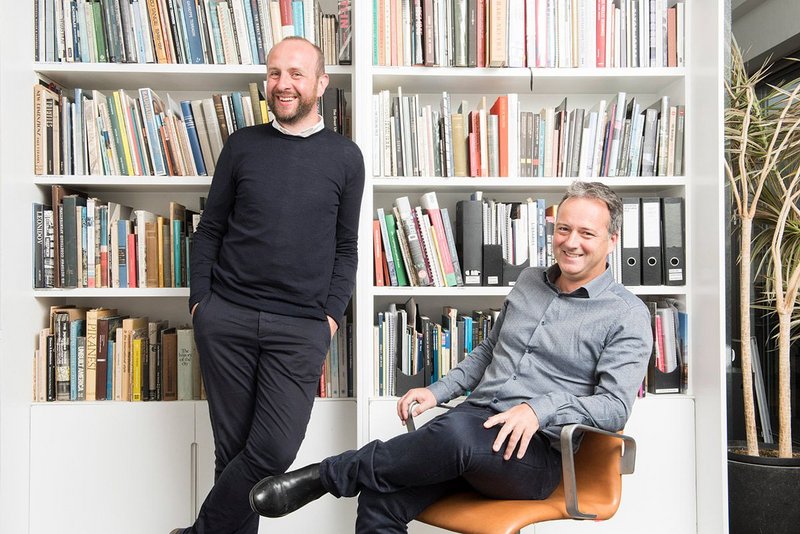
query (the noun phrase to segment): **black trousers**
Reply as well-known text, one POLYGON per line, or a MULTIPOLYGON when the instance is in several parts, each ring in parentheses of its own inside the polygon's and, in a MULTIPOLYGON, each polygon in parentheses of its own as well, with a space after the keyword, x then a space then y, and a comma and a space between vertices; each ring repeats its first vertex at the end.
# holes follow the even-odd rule
POLYGON ((257 534, 259 517, 250 508, 248 495, 253 485, 263 477, 285 472, 294 460, 304 437, 310 416, 323 362, 331 339, 328 322, 324 320, 284 316, 245 308, 222 298, 212 292, 199 303, 193 318, 194 332, 208 403, 215 445, 215 484, 203 504, 196 522, 185 534, 257 534))
POLYGON ((355 451, 351 451, 323 460, 320 469, 323 486, 336 497, 359 496, 356 532, 360 534, 390 534, 407 532, 407 524, 428 506, 442 497, 460 489, 471 488, 489 497, 505 499, 543 499, 550 495, 561 480, 561 455, 540 432, 534 436, 523 459, 503 459, 503 449, 495 454, 491 448, 500 428, 484 429, 483 422, 496 412, 488 408, 475 406, 465 402, 413 432, 397 436, 385 442, 376 440, 355 451))

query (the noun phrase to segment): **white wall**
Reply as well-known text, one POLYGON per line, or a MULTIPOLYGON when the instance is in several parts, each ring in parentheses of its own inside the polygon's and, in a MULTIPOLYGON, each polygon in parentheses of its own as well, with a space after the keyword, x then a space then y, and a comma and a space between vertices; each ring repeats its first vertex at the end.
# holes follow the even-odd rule
POLYGON ((731 4, 732 14, 732 31, 744 53, 745 62, 755 59, 755 63, 759 65, 771 54, 774 59, 778 59, 800 48, 800 3, 796 0, 733 0, 731 4))

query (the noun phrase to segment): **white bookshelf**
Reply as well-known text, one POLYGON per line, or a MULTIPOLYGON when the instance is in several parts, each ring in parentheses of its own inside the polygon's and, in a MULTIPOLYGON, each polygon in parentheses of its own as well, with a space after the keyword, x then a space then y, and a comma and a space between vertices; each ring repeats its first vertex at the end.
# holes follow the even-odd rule
MULTIPOLYGON (((34 66, 35 70, 47 77, 61 82, 65 87, 84 87, 101 90, 120 89, 138 89, 144 87, 150 87, 158 91, 183 91, 206 87, 219 91, 232 91, 246 89, 249 82, 266 79, 266 67, 262 65, 209 65, 187 64, 131 64, 109 63, 39 63, 34 66)), ((353 66, 331 65, 325 67, 333 85, 340 86, 349 85, 353 70, 353 66)))
MULTIPOLYGON (((386 304, 414 296, 426 306, 492 307, 501 303, 509 288, 373 288, 371 221, 377 207, 389 207, 394 197, 408 195, 414 204, 423 192, 436 190, 446 207, 476 190, 510 199, 522 199, 533 194, 556 201, 570 180, 558 178, 370 178, 372 157, 372 94, 383 89, 424 94, 433 99, 444 90, 474 103, 477 96, 517 92, 526 102, 548 103, 567 94, 571 105, 622 91, 638 95, 670 95, 686 105, 686 177, 619 177, 602 180, 622 194, 682 195, 686 198, 688 286, 631 288, 639 295, 679 295, 690 310, 690 394, 638 400, 629 428, 641 445, 637 474, 624 480, 623 505, 616 523, 538 526, 534 532, 551 533, 574 529, 621 533, 638 532, 721 533, 727 530, 724 332, 724 222, 722 155, 722 80, 724 56, 724 3, 687 0, 686 67, 677 69, 493 69, 372 67, 372 3, 358 1, 354 7, 354 66, 327 67, 334 84, 348 89, 354 138, 364 153, 367 173, 359 236, 360 261, 354 297, 356 308, 357 400, 317 400, 307 441, 297 462, 318 460, 321 456, 402 431, 393 414, 393 398, 375 398, 372 388, 372 326, 375 313, 386 304), (664 496, 678 496, 676 512, 663 512, 664 496), (673 472, 665 467, 670 455, 678 461, 673 472)), ((101 198, 130 198, 156 204, 165 198, 195 198, 208 190, 208 177, 33 176, 32 87, 37 72, 69 87, 108 89, 151 87, 157 91, 194 94, 245 89, 247 82, 263 80, 264 66, 69 64, 34 64, 33 5, 22 2, 0 32, 0 238, 0 438, 0 532, 37 534, 53 530, 45 514, 52 514, 56 491, 71 492, 69 502, 90 499, 99 488, 76 478, 100 482, 130 444, 123 436, 136 424, 149 445, 138 465, 143 472, 165 458, 186 463, 174 477, 190 476, 183 487, 150 484, 145 496, 134 496, 134 486, 115 489, 119 502, 126 498, 153 499, 158 505, 156 528, 184 526, 210 485, 211 451, 204 403, 32 403, 30 374, 35 337, 53 303, 107 304, 136 312, 163 308, 169 319, 188 321, 185 289, 119 290, 31 290, 30 204, 47 198, 52 182, 98 193, 101 198), (65 433, 70 447, 91 446, 85 435, 104 421, 107 447, 119 447, 121 455, 76 471, 72 465, 68 480, 45 486, 54 460, 46 455, 57 429, 65 433), (173 424, 182 429, 163 450, 154 434, 173 424), (163 517, 160 507, 176 509, 180 515, 163 517), (205 466, 192 475, 189 465, 205 466)), ((281 524, 279 531, 352 532, 354 501, 328 499, 293 522, 281 524), (332 517, 337 526, 328 531, 326 519, 332 517)), ((134 510, 155 510, 152 502, 108 517, 108 521, 140 526, 137 532, 150 532, 134 510)), ((102 527, 75 527, 75 532, 100 532, 102 527)), ((414 524, 411 532, 434 532, 414 524)))
MULTIPOLYGON (((545 69, 441 68, 371 66, 371 50, 361 51, 356 72, 356 86, 360 92, 359 104, 383 89, 395 96, 400 86, 404 96, 419 94, 421 104, 437 105, 443 91, 450 93, 453 110, 463 98, 475 110, 481 96, 486 96, 489 106, 499 94, 517 93, 522 109, 538 111, 543 105, 553 106, 567 96, 570 108, 589 106, 620 91, 639 97, 645 107, 662 95, 686 106, 685 176, 591 178, 606 183, 623 196, 682 196, 686 201, 688 285, 682 286, 640 286, 628 288, 639 296, 674 296, 686 302, 690 314, 689 389, 685 395, 649 396, 637 401, 628 428, 642 447, 636 474, 624 480, 623 504, 616 518, 603 524, 563 522, 523 530, 528 533, 593 532, 633 533, 645 528, 648 532, 711 533, 727 531, 727 493, 725 448, 724 325, 724 271, 722 141, 722 85, 724 6, 690 0, 686 1, 686 67, 679 68, 545 69), (675 513, 664 513, 665 502, 674 507, 675 513)), ((364 354, 372 354, 372 327, 377 313, 393 302, 400 303, 413 296, 424 313, 437 318, 443 305, 452 305, 464 310, 496 308, 510 289, 499 287, 420 288, 372 287, 372 228, 363 222, 374 220, 376 208, 390 208, 395 198, 407 195, 413 207, 424 192, 436 191, 440 205, 455 216, 455 202, 478 190, 485 197, 504 201, 543 197, 555 204, 572 178, 506 178, 370 177, 373 149, 371 106, 358 106, 355 125, 356 139, 364 153, 368 177, 362 214, 357 305, 359 372, 359 444, 404 432, 393 415, 396 398, 375 397, 374 360, 364 361, 364 354)), ((361 18, 356 20, 359 39, 373 39, 371 19, 360 11, 361 18)), ((433 532, 414 522, 410 532, 433 532)))

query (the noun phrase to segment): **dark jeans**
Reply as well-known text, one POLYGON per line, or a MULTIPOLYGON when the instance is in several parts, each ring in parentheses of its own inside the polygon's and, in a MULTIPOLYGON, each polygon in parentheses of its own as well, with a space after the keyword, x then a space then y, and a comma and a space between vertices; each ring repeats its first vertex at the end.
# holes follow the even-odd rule
POLYGON ((355 451, 350 451, 324 460, 321 465, 322 483, 328 491, 338 497, 350 497, 360 493, 356 532, 365 534, 376 533, 386 534, 407 532, 407 524, 428 506, 442 497, 461 489, 472 488, 489 497, 507 499, 543 499, 550 495, 561 480, 561 454, 549 444, 549 440, 539 433, 534 436, 523 459, 503 460, 503 449, 496 454, 491 448, 500 427, 485 429, 482 424, 496 411, 464 403, 413 432, 397 436, 385 442, 376 440, 355 451))
POLYGON ((203 504, 195 525, 183 534, 257 534, 259 517, 250 508, 248 495, 253 485, 266 476, 283 473, 294 460, 306 431, 323 362, 330 340, 328 321, 279 315, 241 307, 212 293, 200 301, 193 318, 194 330, 208 402, 215 445, 215 484, 203 504))

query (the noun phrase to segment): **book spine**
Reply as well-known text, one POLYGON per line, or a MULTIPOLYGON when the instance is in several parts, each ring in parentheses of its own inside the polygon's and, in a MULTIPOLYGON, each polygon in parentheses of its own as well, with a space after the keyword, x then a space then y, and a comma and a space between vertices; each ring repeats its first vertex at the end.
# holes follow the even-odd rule
POLYGON ((413 218, 411 214, 409 202, 407 197, 402 197, 396 200, 401 219, 400 221, 407 240, 412 259, 415 276, 420 286, 427 286, 431 285, 431 279, 429 275, 419 238, 413 218))
POLYGON ((197 131, 194 120, 190 101, 186 100, 181 101, 181 107, 183 114, 184 125, 185 125, 193 159, 199 176, 206 176, 207 172, 204 163, 197 131))

